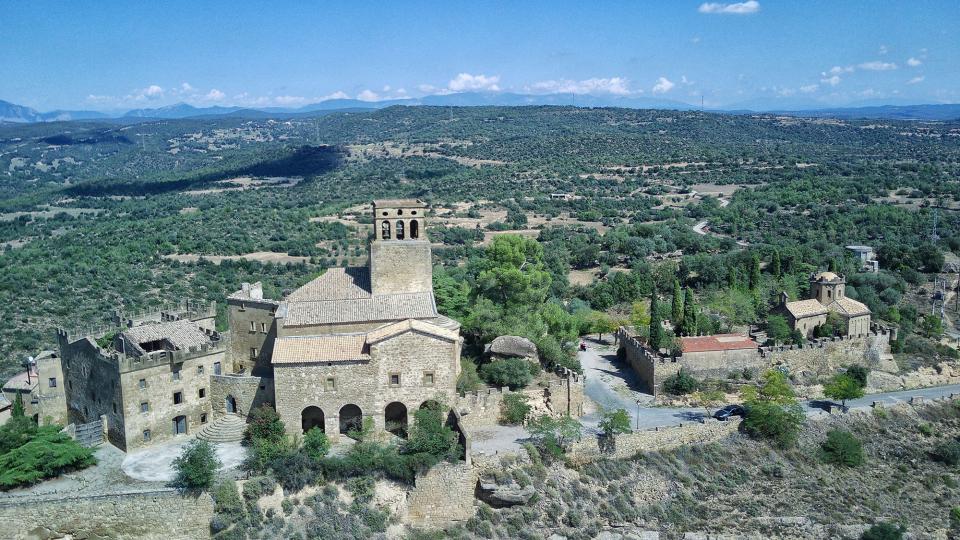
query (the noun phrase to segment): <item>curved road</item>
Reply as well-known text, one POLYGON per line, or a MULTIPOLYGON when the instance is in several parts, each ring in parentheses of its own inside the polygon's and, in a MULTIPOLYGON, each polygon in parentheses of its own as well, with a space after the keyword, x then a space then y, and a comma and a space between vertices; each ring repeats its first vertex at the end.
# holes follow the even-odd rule
MULTIPOLYGON (((688 408, 652 407, 653 397, 640 391, 641 386, 630 368, 616 360, 614 346, 607 344, 600 344, 594 341, 587 341, 587 350, 577 353, 586 377, 585 392, 589 398, 605 409, 624 409, 629 413, 634 429, 647 429, 655 427, 675 425, 685 422, 696 421, 709 414, 706 408, 688 408)), ((929 399, 960 393, 960 384, 936 387, 871 394, 855 400, 848 400, 847 405, 851 408, 868 407, 875 401, 891 404, 908 401, 913 396, 929 399)), ((824 401, 813 400, 802 402, 808 415, 820 414, 823 410, 824 401)), ((582 417, 582 423, 588 428, 596 428, 599 418, 599 411, 582 417)))

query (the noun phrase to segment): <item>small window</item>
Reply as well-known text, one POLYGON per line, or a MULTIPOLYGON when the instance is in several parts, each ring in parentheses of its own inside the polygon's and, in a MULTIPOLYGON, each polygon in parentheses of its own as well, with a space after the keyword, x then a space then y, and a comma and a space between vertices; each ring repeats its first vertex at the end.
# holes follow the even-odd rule
POLYGON ((261 322, 261 333, 267 333, 267 326, 265 322, 261 322))
POLYGON ((140 411, 141 413, 145 413, 149 412, 149 403, 147 402, 141 402, 140 405, 140 411))
POLYGON ((173 400, 174 404, 182 404, 183 402, 183 393, 181 392, 175 392, 173 395, 173 400))
POLYGON ((256 324, 254 321, 250 321, 250 332, 255 332, 256 330, 256 324))
POLYGON ((325 383, 325 390, 330 391, 335 391, 336 389, 336 382, 334 377, 327 377, 325 383))
POLYGON ((403 240, 405 237, 404 222, 399 219, 396 223, 395 239, 399 240, 403 240))
POLYGON ((252 359, 256 359, 258 355, 258 351, 257 348, 253 347, 255 348, 250 348, 250 358, 252 359))
POLYGON ((138 383, 139 389, 146 389, 147 385, 146 379, 139 379, 138 383))
POLYGON ((72 391, 72 381, 68 381, 68 389, 72 391))
POLYGON ((221 363, 216 361, 213 365, 213 374, 216 375, 221 375, 221 363))
POLYGON ((206 389, 204 388, 200 388, 198 391, 198 396, 201 400, 202 399, 206 397, 206 389))
POLYGON ((434 373, 432 372, 424 372, 423 377, 423 382, 424 386, 433 386, 434 384, 434 373))
POLYGON ((398 209, 397 212, 398 217, 399 215, 403 215, 403 211, 402 209, 398 209))
POLYGON ((389 221, 383 221, 381 224, 381 236, 382 240, 389 240, 391 235, 391 226, 389 221))
POLYGON ((143 431, 143 441, 146 442, 150 442, 151 438, 151 432, 149 429, 143 431))
POLYGON ((177 381, 181 380, 181 377, 180 370, 178 369, 172 372, 172 379, 173 381, 177 381))
POLYGON ((56 388, 57 386, 57 379, 54 377, 52 377, 48 379, 48 387, 51 388, 56 388))
POLYGON ((197 368, 197 374, 199 375, 203 375, 204 373, 204 366, 202 365, 198 365, 197 368))
POLYGON ((200 418, 201 425, 202 424, 206 424, 207 422, 207 414, 205 413, 201 413, 200 418))
POLYGON ((113 414, 117 414, 117 404, 114 402, 112 405, 113 414))
POLYGON ((245 304, 242 302, 241 302, 239 307, 239 311, 245 311, 245 304))
POLYGON ((400 374, 398 373, 393 373, 389 375, 389 382, 391 387, 396 387, 400 386, 400 374))

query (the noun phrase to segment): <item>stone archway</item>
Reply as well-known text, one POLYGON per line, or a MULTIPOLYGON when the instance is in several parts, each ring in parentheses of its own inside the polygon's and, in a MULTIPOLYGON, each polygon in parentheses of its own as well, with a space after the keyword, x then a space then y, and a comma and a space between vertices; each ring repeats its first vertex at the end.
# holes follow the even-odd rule
POLYGON ((325 432, 325 417, 323 411, 319 407, 313 406, 308 406, 301 412, 301 421, 303 433, 307 433, 310 429, 317 428, 325 432))
POLYGON ((236 399, 231 395, 227 395, 225 399, 225 405, 227 414, 234 414, 238 413, 237 404, 236 399))
POLYGON ((435 400, 431 399, 423 402, 419 407, 420 409, 441 410, 441 406, 439 402, 435 400))
POLYGON ((392 402, 386 406, 384 412, 385 426, 385 430, 399 437, 407 438, 408 420, 407 408, 403 403, 397 402, 392 402))
POLYGON ((351 431, 359 431, 362 429, 363 421, 362 411, 357 405, 351 404, 347 404, 340 409, 339 414, 339 429, 341 434, 347 434, 351 431))

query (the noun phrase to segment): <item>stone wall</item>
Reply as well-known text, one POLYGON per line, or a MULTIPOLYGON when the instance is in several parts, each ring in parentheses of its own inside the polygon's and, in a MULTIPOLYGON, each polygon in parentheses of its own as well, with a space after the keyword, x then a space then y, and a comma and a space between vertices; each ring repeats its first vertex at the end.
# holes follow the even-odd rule
POLYGON ((10 502, 0 501, 0 520, 3 530, 3 537, 18 540, 72 537, 77 538, 99 538, 151 540, 167 540, 177 538, 208 538, 210 521, 214 511, 214 502, 207 493, 197 498, 183 497, 175 490, 161 490, 145 493, 141 492, 70 498, 44 499, 10 502))
POLYGON ((499 419, 503 397, 510 390, 504 389, 489 389, 478 391, 462 393, 457 397, 456 406, 460 415, 461 426, 465 429, 496 426, 499 419))
POLYGON ((423 240, 374 240, 370 245, 370 268, 372 291, 375 295, 421 292, 433 292, 432 265, 430 242, 423 240))
POLYGON ((255 408, 263 404, 274 404, 274 378, 250 376, 229 375, 212 375, 210 383, 210 398, 211 410, 215 419, 227 414, 226 404, 228 396, 235 400, 237 407, 236 413, 246 416, 255 408))
POLYGON ((890 332, 878 331, 863 336, 824 338, 811 341, 804 344, 775 347, 761 347, 759 351, 768 366, 786 366, 792 374, 830 375, 839 368, 853 364, 860 364, 873 368, 877 368, 883 354, 889 350, 890 332))
POLYGON ((602 457, 622 459, 631 457, 640 452, 659 451, 672 449, 685 445, 710 443, 724 438, 738 431, 741 419, 737 418, 724 422, 709 418, 702 423, 697 422, 633 432, 616 436, 614 452, 603 454, 600 450, 597 437, 587 437, 575 443, 568 454, 570 460, 576 463, 585 463, 602 457))
POLYGON ((230 368, 224 372, 243 372, 257 376, 272 376, 271 358, 275 339, 277 335, 276 321, 274 317, 278 304, 272 300, 236 299, 228 299, 228 315, 230 331, 230 368), (256 355, 251 354, 255 348, 256 355))
POLYGON ((114 445, 126 451, 126 442, 120 376, 117 366, 117 359, 106 355, 89 337, 71 341, 66 332, 58 331, 59 348, 64 376, 64 388, 68 422, 81 424, 95 421, 102 415, 107 416, 109 425, 108 439, 114 445))
POLYGON ((410 525, 421 527, 444 527, 467 521, 474 515, 474 495, 478 478, 476 468, 463 463, 454 464, 442 463, 433 467, 425 474, 417 477, 415 486, 408 496, 407 521, 410 525))

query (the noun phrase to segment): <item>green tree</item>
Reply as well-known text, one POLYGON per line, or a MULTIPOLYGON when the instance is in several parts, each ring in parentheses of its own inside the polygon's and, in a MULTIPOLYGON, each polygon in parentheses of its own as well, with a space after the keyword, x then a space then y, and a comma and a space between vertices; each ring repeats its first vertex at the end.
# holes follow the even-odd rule
POLYGON ((770 315, 767 319, 767 335, 769 340, 777 344, 783 343, 791 339, 791 330, 785 317, 781 315, 770 315))
POLYGON ((858 398, 864 396, 864 388, 860 386, 859 382, 847 373, 835 375, 824 387, 824 395, 832 399, 841 400, 841 406, 845 408, 846 400, 858 398))
POLYGON ((941 320, 939 317, 932 315, 927 315, 923 317, 921 325, 921 331, 924 336, 931 339, 939 339, 943 333, 943 325, 941 320))
POLYGON ((630 321, 636 330, 640 330, 649 327, 651 318, 648 304, 643 301, 634 301, 632 305, 630 321))
POLYGON ((676 395, 685 395, 696 391, 699 387, 699 382, 684 369, 682 367, 677 373, 664 379, 662 386, 663 390, 669 394, 676 395))
POLYGON ((679 280, 674 278, 673 285, 673 290, 671 312, 672 323, 676 326, 680 325, 684 316, 684 304, 683 291, 679 280))
POLYGON ((486 250, 477 279, 477 294, 508 310, 528 310, 532 307, 544 304, 551 282, 551 277, 544 264, 542 246, 534 239, 509 234, 496 236, 486 250))
POLYGON ((861 540, 902 540, 906 531, 905 527, 901 525, 885 522, 881 522, 873 525, 861 534, 861 540))
POLYGON ((410 430, 409 437, 402 447, 402 454, 427 454, 438 459, 454 460, 458 458, 460 453, 457 434, 448 426, 444 424, 442 408, 435 408, 425 407, 417 410, 414 414, 414 420, 410 430))
POLYGON ((660 318, 658 300, 655 288, 651 294, 650 311, 649 340, 649 346, 657 352, 664 345, 665 337, 665 333, 660 318))
POLYGON ((698 335, 699 320, 697 307, 692 290, 688 287, 685 292, 685 296, 683 304, 683 311, 682 322, 680 326, 681 335, 692 336, 698 335))
POLYGON ((304 437, 303 448, 306 454, 313 460, 318 461, 327 455, 330 447, 330 443, 325 433, 319 427, 314 427, 307 431, 304 437))
POLYGON ((748 276, 749 289, 752 291, 756 291, 760 284, 761 271, 760 270, 760 259, 758 254, 753 253, 751 257, 748 276))
POLYGON ((544 414, 533 419, 528 423, 528 429, 536 446, 555 458, 562 456, 573 441, 580 438, 581 426, 579 422, 568 415, 556 418, 548 414, 544 414))
POLYGON ((870 368, 857 364, 853 364, 846 370, 846 374, 856 380, 858 385, 862 388, 866 388, 868 377, 870 372, 870 368))
POLYGON ((216 476, 216 472, 222 465, 216 454, 213 446, 205 440, 196 439, 189 442, 184 448, 180 456, 174 459, 173 466, 175 473, 174 485, 186 489, 203 490, 211 487, 216 476))
POLYGON ((601 416, 601 420, 599 423, 599 427, 602 433, 607 436, 614 436, 623 433, 628 433, 632 431, 630 424, 630 417, 625 409, 620 408, 615 410, 604 410, 601 416))
POLYGON ((774 250, 772 257, 771 266, 771 271, 775 278, 780 279, 782 275, 782 269, 781 256, 779 250, 774 250))
POLYGON ((531 410, 531 406, 529 405, 527 396, 524 393, 512 392, 504 395, 504 398, 501 407, 500 417, 502 422, 508 425, 515 425, 522 424, 529 414, 531 410))
POLYGON ((496 387, 508 387, 512 390, 525 387, 532 379, 531 366, 531 362, 523 358, 507 358, 503 359, 495 360, 483 365, 480 369, 480 374, 486 382, 496 387))
POLYGON ((759 387, 745 387, 742 392, 747 411, 743 424, 745 431, 753 437, 768 439, 778 446, 784 448, 794 446, 805 418, 803 411, 790 384, 784 374, 775 370, 769 370, 764 375, 759 387))
POLYGON ((11 412, 11 418, 25 418, 25 409, 21 392, 17 392, 14 401, 11 412))
POLYGON ((824 462, 838 466, 855 467, 864 463, 865 459, 861 442, 848 431, 836 430, 832 430, 827 433, 827 438, 821 445, 821 458, 824 462))
POLYGON ((595 311, 591 311, 588 317, 589 323, 592 332, 596 332, 598 335, 598 340, 602 340, 602 335, 605 333, 612 333, 616 331, 619 325, 619 322, 609 315, 603 312, 595 311))

